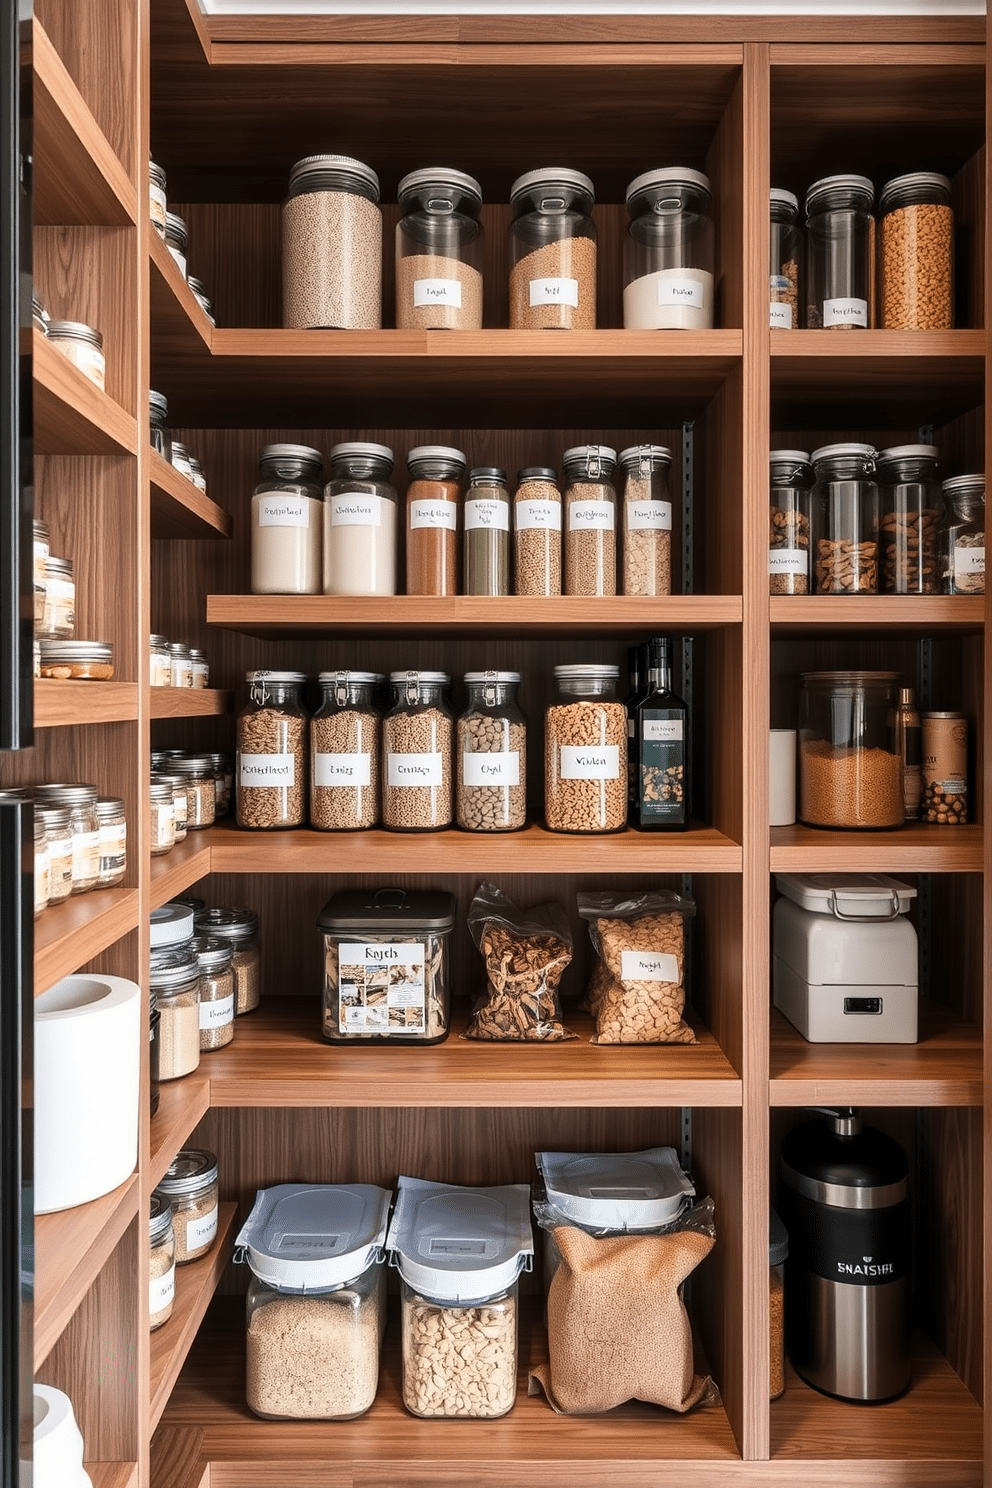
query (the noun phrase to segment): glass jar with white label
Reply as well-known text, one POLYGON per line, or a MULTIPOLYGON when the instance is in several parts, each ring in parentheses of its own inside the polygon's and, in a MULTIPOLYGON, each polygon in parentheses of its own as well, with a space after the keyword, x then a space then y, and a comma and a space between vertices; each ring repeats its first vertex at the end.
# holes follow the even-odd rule
POLYGON ((611 665, 571 664, 553 668, 558 695, 547 710, 545 724, 545 817, 548 830, 563 833, 605 833, 623 830, 627 821, 627 715, 625 705, 615 697, 620 668, 611 665))
POLYGON ((160 634, 151 634, 150 639, 149 664, 150 670, 150 687, 166 687, 171 686, 171 656, 168 637, 160 634))
POLYGON ((324 490, 323 593, 335 595, 386 596, 396 593, 397 542, 396 537, 397 493, 389 481, 393 466, 393 451, 384 445, 364 442, 350 442, 333 445, 329 457, 331 477, 324 490))
POLYGON ((322 460, 319 450, 295 444, 273 444, 262 447, 259 459, 260 478, 251 500, 251 592, 257 594, 312 594, 321 593, 323 537, 323 502, 319 482, 322 460))
POLYGON ((179 1152, 154 1192, 171 1206, 175 1240, 175 1257, 177 1265, 190 1263, 209 1251, 217 1239, 219 1194, 217 1158, 211 1151, 190 1148, 179 1152))
POLYGON ((200 1004, 199 1017, 201 1053, 223 1047, 230 1043, 234 1036, 235 1002, 235 985, 232 964, 234 948, 231 942, 200 934, 191 940, 190 947, 197 956, 200 979, 200 1004))
POLYGON ((596 325, 596 287, 597 235, 591 213, 595 197, 592 180, 580 171, 563 168, 530 170, 513 182, 509 199, 515 215, 511 225, 510 328, 516 330, 538 329, 569 330, 594 329, 596 325))
POLYGON ((96 787, 88 784, 58 784, 46 783, 35 787, 35 797, 46 805, 53 804, 68 809, 73 835, 72 858, 72 882, 71 893, 75 895, 96 888, 99 876, 99 828, 95 809, 98 793, 96 787))
POLYGON ((149 851, 152 856, 161 856, 167 854, 175 846, 176 838, 173 787, 170 781, 152 777, 149 788, 150 810, 150 824, 149 851))
POLYGON ((710 210, 710 184, 706 174, 687 167, 669 167, 648 171, 633 179, 626 190, 626 206, 630 218, 624 245, 624 327, 628 329, 709 329, 714 325, 714 228, 710 210))
POLYGON ((171 686, 185 689, 193 687, 193 665, 189 647, 185 642, 169 642, 171 686))
POLYGON ((451 679, 443 672, 410 670, 391 673, 394 702, 383 723, 382 758, 383 763, 382 824, 396 831, 431 831, 450 826, 453 820, 452 788, 454 745, 454 720, 444 697, 451 679))
POLYGON ((375 826, 379 818, 381 717, 374 695, 385 679, 381 673, 341 671, 320 673, 321 703, 310 723, 310 823, 317 829, 331 831, 361 830, 375 826))
POLYGON ((233 949, 232 969, 235 983, 235 1015, 239 1016, 255 1009, 261 1000, 261 955, 258 931, 259 925, 257 913, 246 907, 202 908, 195 910, 196 933, 228 941, 233 949))
POLYGON ((985 482, 982 474, 956 476, 943 482, 942 489, 946 511, 940 526, 938 546, 943 562, 943 592, 947 594, 984 594, 985 546, 985 482))
POLYGON ((464 674, 469 696, 468 706, 457 722, 456 824, 464 830, 476 832, 497 832, 518 830, 526 825, 526 723, 515 696, 521 679, 519 671, 485 671, 464 674))
POLYGON ((50 342, 90 380, 101 389, 106 389, 106 365, 102 333, 96 328, 83 323, 66 320, 49 320, 47 335, 50 342))
POLYGON ((43 560, 44 606, 39 636, 51 639, 73 639, 75 632, 75 613, 76 591, 72 559, 50 555, 43 560))
POLYGON ((801 253, 801 233, 798 224, 798 198, 790 191, 780 188, 770 189, 769 325, 773 329, 795 330, 801 326, 799 288, 801 253))
POLYGON ((165 170, 153 160, 149 160, 148 172, 149 196, 149 220, 158 233, 164 238, 165 232, 167 208, 167 178, 165 170))
POLYGON ((150 1251, 149 1292, 149 1330, 154 1331, 164 1325, 172 1314, 175 1298, 175 1243, 171 1207, 167 1199, 153 1193, 150 1202, 149 1233, 150 1251))
POLYGON ((668 595, 672 594, 672 506, 669 487, 669 472, 672 462, 671 452, 666 446, 646 444, 627 448, 620 453, 619 461, 622 472, 622 541, 621 562, 623 594, 645 596, 668 595))
POLYGON ((459 561, 458 534, 461 496, 467 461, 463 452, 453 447, 430 445, 412 448, 407 455, 408 484, 406 496, 406 593, 410 595, 449 596, 459 593, 459 561))
POLYGON ((38 798, 35 803, 35 818, 44 823, 46 836, 48 863, 48 889, 47 904, 52 905, 63 902, 70 897, 72 889, 73 830, 69 810, 65 807, 53 804, 38 798))
POLYGON ((812 495, 812 558, 813 592, 817 594, 876 594, 879 588, 878 565, 879 490, 875 476, 875 450, 870 444, 838 443, 816 449, 811 456, 815 479, 812 495))
POLYGON ((301 697, 307 674, 298 672, 251 671, 246 674, 250 700, 237 718, 236 794, 236 819, 238 826, 254 830, 280 830, 304 825, 306 817, 306 753, 307 715, 301 697))
POLYGON ((96 804, 99 838, 99 867, 98 888, 117 886, 124 881, 127 863, 127 826, 124 799, 99 797, 96 804))
POLYGON ((807 450, 778 449, 770 451, 769 512, 769 594, 774 595, 808 595, 810 591, 811 490, 813 478, 807 450))
POLYGON ((542 597, 561 594, 562 574, 562 501, 555 468, 549 467, 527 467, 517 473, 518 484, 514 499, 514 592, 518 595, 542 597))
POLYGON ((872 211, 874 203, 874 184, 865 176, 846 174, 823 178, 810 187, 806 197, 806 324, 808 328, 843 329, 867 328, 871 325, 874 222, 872 211))
POLYGON ((170 784, 173 796, 174 839, 176 843, 186 840, 188 825, 188 797, 185 777, 172 771, 170 767, 177 756, 173 756, 168 763, 168 767, 156 768, 151 778, 153 784, 170 784))
POLYGON ((616 463, 616 450, 605 446, 589 445, 570 448, 564 452, 565 494, 565 567, 564 594, 572 596, 612 596, 616 594, 616 493, 612 481, 616 463))
POLYGON ((185 785, 187 798, 187 830, 204 829, 214 824, 216 809, 216 794, 215 771, 212 759, 209 755, 189 756, 172 758, 169 767, 169 775, 180 777, 185 785))
POLYGON ((396 191, 402 215, 396 229, 396 324, 399 329, 479 330, 482 326, 483 298, 483 229, 478 219, 482 203, 481 187, 475 179, 461 171, 444 168, 422 168, 403 176, 396 191))
POLYGON ((505 471, 496 467, 478 467, 470 471, 469 484, 464 503, 464 593, 468 595, 501 596, 510 593, 510 504, 505 471))

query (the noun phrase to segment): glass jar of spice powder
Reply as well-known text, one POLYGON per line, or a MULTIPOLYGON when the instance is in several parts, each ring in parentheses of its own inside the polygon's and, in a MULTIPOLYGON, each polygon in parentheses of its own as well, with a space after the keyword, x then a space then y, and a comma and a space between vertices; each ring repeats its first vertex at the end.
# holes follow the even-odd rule
POLYGON ((153 633, 150 637, 149 664, 150 668, 150 687, 168 687, 172 685, 171 659, 168 637, 153 633))
POLYGON ((205 1150, 190 1148, 179 1152, 154 1192, 170 1204, 175 1235, 177 1265, 188 1264, 208 1252, 215 1243, 218 1230, 218 1207, 219 1193, 217 1160, 214 1154, 205 1150))
POLYGON ((193 688, 193 666, 188 645, 182 642, 176 641, 169 644, 171 675, 171 686, 182 688, 193 688))
POLYGON ((44 587, 45 591, 41 633, 45 638, 72 639, 75 633, 75 611, 76 591, 72 559, 49 555, 44 561, 44 587))
POLYGON ((201 1053, 224 1047, 232 1041, 234 1036, 235 1000, 233 967, 233 945, 218 938, 203 935, 194 937, 190 944, 197 957, 200 976, 200 999, 199 1012, 201 1053))
POLYGON ((199 830, 213 825, 215 818, 216 796, 215 773, 212 759, 205 755, 172 759, 168 774, 181 777, 185 785, 187 796, 187 813, 186 824, 188 830, 199 830))
MULTIPOLYGON (((174 837, 176 844, 186 839, 188 824, 188 797, 185 777, 168 769, 156 769, 151 778, 152 784, 168 783, 172 789, 174 837)), ((175 761, 169 760, 170 765, 175 761)))
POLYGON ((505 472, 497 467, 477 467, 471 471, 464 506, 464 593, 468 595, 500 596, 509 594, 510 548, 510 507, 505 472))
POLYGON ((396 526, 397 493, 388 480, 393 468, 393 452, 387 446, 366 442, 349 442, 333 445, 329 457, 331 477, 324 490, 323 592, 334 595, 388 596, 396 593, 396 526))
POLYGON ((258 1006, 261 999, 261 957, 258 933, 258 916, 252 909, 241 907, 198 909, 194 915, 197 935, 206 935, 229 942, 233 948, 232 968, 235 984, 235 1016, 248 1013, 258 1006))
POLYGON ((562 502, 555 469, 550 467, 529 467, 518 471, 518 485, 514 500, 514 591, 517 595, 546 596, 561 594, 561 552, 562 502))
POLYGON ((152 954, 149 972, 149 986, 155 994, 160 1015, 160 1080, 165 1081, 181 1078, 198 1067, 200 1059, 199 1001, 199 969, 196 955, 184 947, 169 948, 152 954))
POLYGON ((431 444, 410 449, 407 459, 409 481, 406 496, 406 593, 413 595, 448 596, 458 594, 458 521, 460 496, 466 469, 466 457, 459 449, 431 444))
POLYGON ((616 494, 612 479, 616 464, 616 450, 606 446, 586 445, 566 449, 564 456, 565 481, 565 594, 571 596, 614 596, 616 592, 616 494))
POLYGON ((173 786, 170 781, 152 778, 149 788, 150 810, 150 828, 149 851, 152 856, 161 856, 167 854, 175 846, 176 838, 174 798, 173 786))
POLYGON ((168 1201, 154 1193, 150 1202, 149 1230, 150 1256, 149 1289, 149 1331, 155 1331, 166 1323, 173 1312, 175 1296, 175 1241, 171 1207, 168 1201))
POLYGON ((710 181, 703 173, 687 167, 668 167, 649 171, 635 178, 626 189, 626 204, 630 219, 624 246, 624 325, 626 329, 712 328, 714 315, 714 227, 710 212, 710 181))

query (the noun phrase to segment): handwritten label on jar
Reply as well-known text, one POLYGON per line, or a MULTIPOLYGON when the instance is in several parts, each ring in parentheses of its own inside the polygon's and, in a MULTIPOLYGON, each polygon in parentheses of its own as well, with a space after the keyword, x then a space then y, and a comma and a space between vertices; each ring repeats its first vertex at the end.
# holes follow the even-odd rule
POLYGON ((954 550, 954 569, 955 575, 970 575, 985 572, 985 547, 970 547, 956 546, 954 550))
POLYGON ((335 495, 330 500, 330 518, 332 527, 343 526, 360 526, 377 527, 381 526, 381 498, 372 494, 354 492, 335 495))
POLYGON ((174 1301, 176 1270, 174 1263, 164 1275, 157 1277, 151 1277, 149 1285, 149 1312, 153 1319, 174 1301))
POLYGON ((595 501, 572 501, 568 507, 568 526, 570 531, 596 529, 594 530, 613 531, 615 524, 615 508, 611 502, 595 501))
POLYGON ((672 530, 672 507, 669 501, 630 501, 626 503, 625 512, 628 527, 632 530, 672 530))
POLYGON ((677 956, 660 952, 623 950, 621 954, 621 965, 620 974, 622 980, 663 981, 677 984, 679 980, 677 956))
POLYGON ((442 755, 438 751, 429 753, 392 753, 387 756, 387 782, 390 787, 425 786, 440 786, 443 782, 442 755))
POLYGON ((685 304, 700 308, 704 306, 706 286, 703 282, 692 278, 666 278, 657 280, 657 300, 659 305, 685 304))
POLYGON ((234 993, 227 997, 210 1001, 200 1001, 199 1008, 199 1025, 201 1029, 208 1029, 228 1024, 234 1019, 234 993))
POLYGON ((422 942, 398 942, 389 944, 342 943, 338 950, 339 974, 339 1032, 355 1034, 371 1033, 408 1035, 424 1031, 426 1024, 425 948, 422 942))
POLYGON ((610 780, 619 778, 620 770, 619 745, 585 746, 563 746, 560 750, 560 779, 610 780))
POLYGON ((529 303, 531 307, 552 304, 561 304, 577 307, 579 303, 579 283, 577 279, 569 277, 532 279, 529 283, 529 303))
POLYGON ((306 497, 290 498, 283 496, 263 496, 258 499, 257 518, 259 527, 309 528, 311 503, 306 497))
POLYGON ((561 503, 538 500, 523 500, 516 503, 515 510, 515 525, 517 530, 539 529, 561 531, 561 503))
POLYGON ((196 1218, 189 1219, 186 1228, 186 1253, 199 1250, 212 1244, 216 1238, 218 1226, 218 1210, 216 1206, 206 1214, 196 1218))
POLYGON ((465 753, 462 762, 463 783, 468 787, 473 787, 497 785, 502 786, 518 786, 520 782, 519 752, 509 751, 505 753, 485 752, 465 753))
POLYGON ((465 530, 485 529, 509 531, 509 506, 507 502, 490 498, 475 498, 465 502, 465 530))
POLYGON ((242 787, 267 787, 271 786, 292 787, 296 786, 295 775, 295 756, 291 754, 240 754, 239 759, 240 768, 239 782, 242 787))
POLYGON ((840 299, 825 299, 823 303, 823 326, 852 325, 868 327, 868 305, 866 300, 854 297, 840 299))
POLYGON ((454 531, 457 527, 457 503, 444 500, 418 500, 412 502, 409 509, 411 529, 426 528, 441 528, 454 531))
POLYGON ((372 757, 366 753, 317 753, 314 757, 314 784, 319 787, 333 787, 337 786, 366 787, 371 784, 370 762, 372 757))
POLYGON ((415 279, 413 287, 414 307, 420 307, 432 304, 442 304, 461 309, 462 303, 462 287, 459 280, 446 278, 415 279))
POLYGON ((801 549, 769 549, 769 574, 795 574, 806 575, 808 568, 808 551, 801 549))
POLYGON ((769 327, 791 330, 793 327, 793 316, 792 307, 789 303, 772 301, 769 305, 769 327))
POLYGON ((681 719, 649 719, 643 723, 643 735, 646 741, 663 742, 679 741, 683 739, 683 724, 681 719))

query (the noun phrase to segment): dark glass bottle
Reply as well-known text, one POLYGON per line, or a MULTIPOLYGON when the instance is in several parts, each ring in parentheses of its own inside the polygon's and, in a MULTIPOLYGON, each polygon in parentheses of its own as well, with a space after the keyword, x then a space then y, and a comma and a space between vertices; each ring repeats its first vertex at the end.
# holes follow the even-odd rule
POLYGON ((690 734, 687 705, 672 691, 671 641, 667 638, 654 638, 648 642, 646 680, 633 710, 635 726, 634 742, 635 789, 632 801, 631 824, 641 830, 683 829, 687 826, 691 809, 690 734))

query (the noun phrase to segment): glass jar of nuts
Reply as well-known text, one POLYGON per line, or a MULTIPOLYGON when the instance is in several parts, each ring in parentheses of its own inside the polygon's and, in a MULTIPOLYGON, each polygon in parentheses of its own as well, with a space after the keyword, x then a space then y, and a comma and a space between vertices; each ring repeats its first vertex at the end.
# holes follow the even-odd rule
POLYGON ((512 831, 526 825, 526 724, 515 699, 521 673, 505 671, 469 672, 464 679, 469 692, 468 707, 457 723, 457 825, 464 830, 480 832, 512 831))
POLYGON ((877 459, 881 512, 880 535, 881 590, 885 593, 904 594, 936 594, 940 592, 940 568, 937 550, 937 536, 942 506, 940 484, 936 476, 938 451, 935 446, 921 444, 891 447, 880 452, 877 459))
POLYGON ((871 445, 839 442, 813 451, 812 462, 816 479, 812 495, 812 541, 814 592, 818 594, 874 594, 878 592, 878 541, 879 491, 874 477, 876 452, 871 445))
POLYGON ((565 833, 608 833, 623 830, 627 820, 627 715, 625 706, 615 698, 619 668, 613 665, 577 665, 556 666, 554 674, 559 696, 547 710, 545 729, 545 817, 548 830, 565 833))
POLYGON ((807 451, 781 449, 770 451, 769 528, 769 592, 773 595, 807 595, 810 591, 810 548, 812 472, 807 451))

